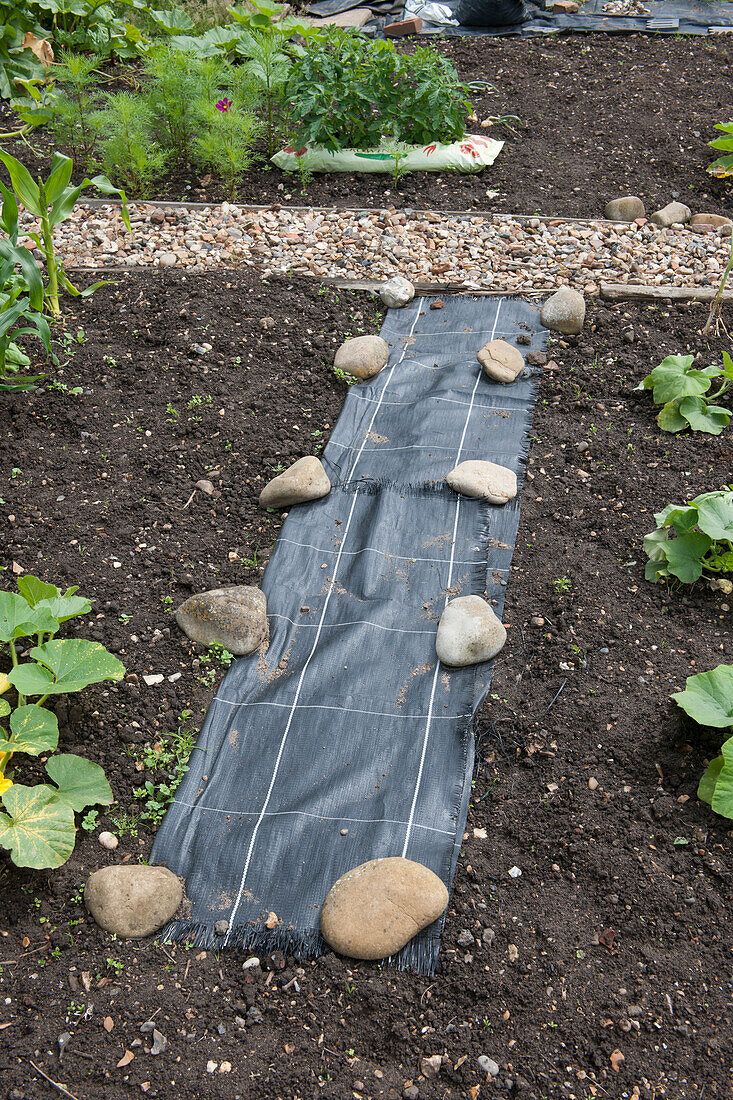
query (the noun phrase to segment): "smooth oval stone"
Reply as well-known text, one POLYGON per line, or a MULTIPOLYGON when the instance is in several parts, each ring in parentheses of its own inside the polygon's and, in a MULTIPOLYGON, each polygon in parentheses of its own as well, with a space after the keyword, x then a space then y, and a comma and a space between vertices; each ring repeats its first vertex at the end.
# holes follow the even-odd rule
POLYGON ((446 477, 446 481, 455 491, 471 497, 484 499, 493 504, 502 505, 517 496, 517 480, 515 472, 503 466, 487 461, 469 460, 459 464, 446 477))
POLYGON ((541 311, 541 322, 546 328, 567 335, 575 335, 581 332, 584 324, 586 310, 584 296, 577 291, 564 287, 550 297, 544 304, 541 311))
POLYGON ((733 222, 730 218, 712 213, 699 213, 692 216, 690 220, 690 225, 696 228, 716 229, 724 236, 730 236, 733 228, 733 222))
POLYGON ((624 196, 612 200, 606 205, 604 215, 606 219, 613 221, 629 223, 636 219, 645 217, 645 209, 643 201, 638 196, 624 196))
POLYGON ((453 599, 443 611, 438 627, 436 638, 436 653, 442 663, 451 667, 465 667, 492 659, 504 646, 507 636, 506 630, 487 601, 476 594, 453 599))
POLYGON ((521 373, 524 368, 525 361, 520 351, 507 342, 499 339, 487 342, 479 351, 477 357, 483 368, 484 372, 490 379, 505 384, 513 382, 521 373))
POLYGON ((176 611, 176 621, 189 638, 204 645, 219 644, 238 656, 249 654, 258 648, 268 634, 268 627, 265 596, 259 589, 249 586, 234 586, 192 595, 176 611))
POLYGON ((363 380, 370 378, 378 374, 387 364, 389 357, 389 348, 386 342, 382 337, 374 335, 368 335, 346 340, 338 349, 335 356, 334 367, 363 380))
POLYGON ((264 487, 259 497, 260 507, 282 508, 324 497, 330 492, 331 484, 320 460, 314 456, 305 456, 298 460, 285 471, 274 478, 264 487))
POLYGON ((380 287, 379 293, 384 304, 389 308, 401 308, 408 304, 415 297, 415 289, 412 283, 400 274, 393 277, 380 287))
POLYGON ((87 909, 98 925, 106 931, 125 938, 143 938, 156 932, 174 916, 183 898, 183 887, 178 877, 165 867, 124 865, 106 867, 92 873, 87 881, 84 892, 84 901, 87 909))
POLYGON ((689 207, 682 203, 673 201, 651 215, 650 219, 653 223, 662 227, 669 227, 675 224, 683 224, 689 221, 691 217, 691 211, 689 207))
POLYGON ((339 878, 327 895, 321 914, 321 930, 324 938, 333 949, 341 954, 357 959, 382 959, 394 954, 419 932, 438 918, 448 904, 448 892, 441 879, 425 866, 401 857, 388 857, 369 861, 354 868, 339 878))

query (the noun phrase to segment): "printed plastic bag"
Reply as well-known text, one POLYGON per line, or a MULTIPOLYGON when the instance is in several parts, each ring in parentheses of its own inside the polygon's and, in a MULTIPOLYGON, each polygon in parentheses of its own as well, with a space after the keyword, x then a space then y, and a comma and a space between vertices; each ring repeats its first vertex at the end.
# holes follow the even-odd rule
POLYGON ((452 170, 464 173, 475 173, 492 164, 503 147, 504 142, 482 136, 468 135, 461 140, 450 144, 406 145, 399 143, 383 143, 378 150, 347 149, 331 152, 319 146, 307 146, 297 151, 289 146, 272 156, 272 162, 284 171, 327 172, 356 172, 394 173, 396 160, 400 172, 411 171, 441 171, 452 170))

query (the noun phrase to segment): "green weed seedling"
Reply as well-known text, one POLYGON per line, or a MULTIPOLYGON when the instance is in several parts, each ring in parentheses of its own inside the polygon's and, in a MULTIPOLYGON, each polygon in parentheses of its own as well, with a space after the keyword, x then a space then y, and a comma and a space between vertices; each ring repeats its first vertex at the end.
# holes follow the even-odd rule
POLYGON ((120 681, 125 670, 122 664, 99 643, 76 638, 62 640, 55 637, 62 623, 92 610, 90 601, 76 595, 77 587, 68 588, 65 592, 28 574, 17 579, 18 593, 0 592, 0 644, 5 645, 12 667, 9 674, 0 674, 0 718, 8 718, 9 729, 0 726, 0 800, 6 812, 0 812, 0 845, 10 850, 11 858, 17 866, 37 869, 58 867, 70 857, 75 843, 75 814, 89 806, 111 804, 112 793, 101 766, 68 752, 52 756, 58 744, 59 732, 56 714, 42 705, 51 697, 78 691, 91 684, 107 680, 120 681), (44 766, 50 781, 30 786, 17 782, 12 762, 17 754, 48 757, 44 766), (17 645, 20 638, 35 641, 26 661, 20 662, 17 645), (14 706, 1 696, 12 691, 16 697, 14 706))
MULTIPOLYGON (((719 665, 715 669, 687 677, 685 691, 672 694, 671 698, 699 725, 733 733, 733 665, 719 665)), ((701 800, 711 805, 713 811, 729 819, 733 819, 733 734, 723 743, 720 754, 710 764, 700 780, 697 793, 701 800)))
POLYGON ((134 756, 152 774, 152 778, 145 781, 143 786, 133 791, 133 796, 144 804, 139 819, 155 828, 160 824, 167 809, 174 799, 176 791, 188 769, 188 763, 196 738, 196 732, 190 725, 192 714, 190 710, 183 710, 178 725, 177 731, 164 736, 153 745, 147 745, 134 756))

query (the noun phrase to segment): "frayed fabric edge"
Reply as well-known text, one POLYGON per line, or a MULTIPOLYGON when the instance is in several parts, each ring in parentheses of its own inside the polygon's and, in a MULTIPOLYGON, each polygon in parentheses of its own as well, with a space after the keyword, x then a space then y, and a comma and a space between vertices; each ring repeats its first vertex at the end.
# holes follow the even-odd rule
MULTIPOLYGON (((314 930, 302 930, 279 927, 269 930, 247 924, 234 927, 222 935, 217 933, 213 924, 179 918, 168 923, 158 937, 165 943, 180 943, 207 950, 229 949, 267 955, 279 951, 299 959, 314 959, 331 950, 320 933, 314 930)), ((397 954, 385 959, 384 963, 404 971, 413 971, 424 976, 433 976, 437 967, 443 918, 417 935, 397 954)))

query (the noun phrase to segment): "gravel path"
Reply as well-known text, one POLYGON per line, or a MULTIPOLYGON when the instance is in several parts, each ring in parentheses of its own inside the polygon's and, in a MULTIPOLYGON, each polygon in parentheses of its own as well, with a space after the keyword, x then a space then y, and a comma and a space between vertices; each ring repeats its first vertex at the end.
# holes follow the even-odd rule
POLYGON ((58 251, 68 267, 135 266, 183 267, 196 272, 218 266, 262 265, 266 270, 352 279, 383 279, 399 272, 413 280, 505 291, 551 290, 566 284, 590 294, 598 293, 600 280, 686 287, 716 287, 729 255, 729 241, 715 233, 682 228, 661 229, 651 223, 624 225, 612 223, 449 215, 393 211, 305 211, 282 207, 255 210, 226 204, 198 209, 167 209, 145 204, 130 205, 133 234, 127 233, 114 206, 78 207, 71 219, 58 228, 58 251))

